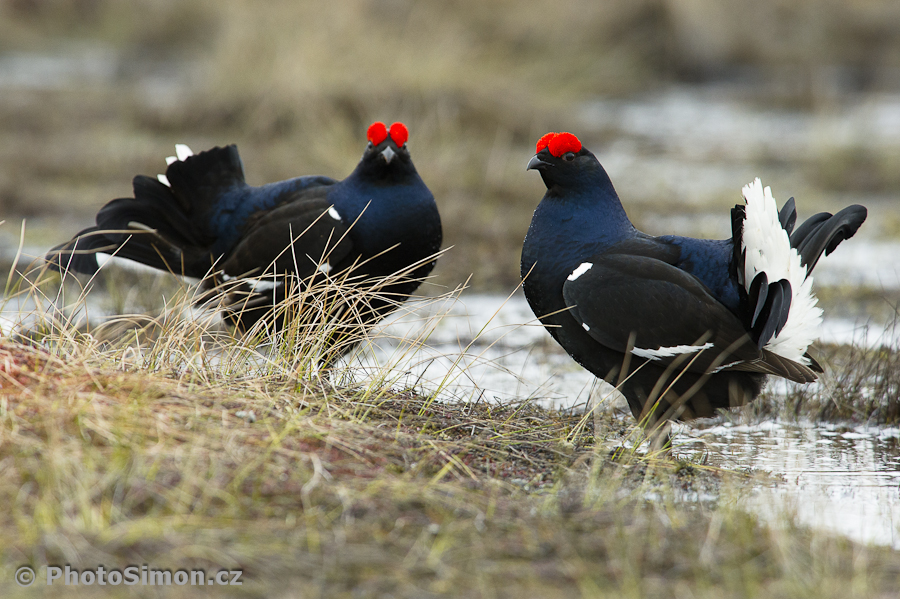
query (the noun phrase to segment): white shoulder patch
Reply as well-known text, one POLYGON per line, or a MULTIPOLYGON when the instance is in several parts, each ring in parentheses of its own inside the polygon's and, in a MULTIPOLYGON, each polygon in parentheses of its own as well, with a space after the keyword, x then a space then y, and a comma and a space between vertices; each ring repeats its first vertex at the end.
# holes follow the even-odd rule
POLYGON ((334 206, 330 206, 328 210, 328 214, 335 220, 340 221, 342 221, 341 217, 337 210, 336 210, 334 206))
POLYGON ((592 268, 593 264, 588 262, 585 262, 578 266, 567 278, 568 281, 573 281, 577 279, 587 271, 592 268))
POLYGON ((582 328, 583 326, 584 330, 589 332, 590 331, 590 327, 586 323, 582 323, 582 328))
POLYGON ((156 178, 160 181, 159 182, 169 187, 171 187, 171 185, 169 181, 166 176, 166 175, 162 174, 158 174, 156 178))
POLYGON ((331 272, 332 268, 332 267, 329 262, 325 262, 318 266, 317 270, 322 273, 327 274, 331 272))
POLYGON ((712 348, 715 343, 709 342, 702 345, 683 345, 668 347, 661 347, 657 349, 644 349, 635 347, 631 352, 636 356, 653 360, 660 360, 664 358, 671 357, 682 354, 689 354, 712 348))

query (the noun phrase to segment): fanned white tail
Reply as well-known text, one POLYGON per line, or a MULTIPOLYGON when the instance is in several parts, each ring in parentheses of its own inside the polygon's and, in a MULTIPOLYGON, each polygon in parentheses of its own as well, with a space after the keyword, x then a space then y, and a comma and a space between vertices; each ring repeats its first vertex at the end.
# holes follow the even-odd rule
POLYGON ((790 244, 789 236, 780 223, 777 205, 769 187, 763 188, 760 178, 756 178, 753 182, 743 187, 742 193, 746 203, 746 210, 742 238, 742 250, 746 252, 744 268, 744 280, 747 291, 756 274, 764 271, 769 282, 785 279, 790 283, 792 295, 789 314, 783 329, 768 341, 764 348, 780 356, 810 366, 810 361, 803 356, 816 336, 822 320, 822 309, 817 306, 817 299, 812 292, 813 277, 809 276, 798 253, 790 244))

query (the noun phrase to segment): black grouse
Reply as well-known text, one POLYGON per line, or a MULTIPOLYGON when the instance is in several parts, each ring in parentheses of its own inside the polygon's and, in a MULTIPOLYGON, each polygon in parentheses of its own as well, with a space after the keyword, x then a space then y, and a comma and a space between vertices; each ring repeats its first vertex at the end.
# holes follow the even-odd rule
MULTIPOLYGON (((327 279, 378 290, 366 298, 366 307, 345 310, 344 319, 354 318, 362 325, 376 321, 394 309, 415 290, 432 269, 442 241, 442 227, 434 197, 416 171, 407 147, 408 129, 400 122, 387 127, 378 121, 368 128, 368 145, 355 170, 341 182, 324 176, 305 176, 256 187, 248 185, 236 146, 219 147, 194 155, 186 145, 176 145, 177 157, 169 157, 166 173, 155 178, 139 175, 133 179, 134 197, 112 200, 97 213, 96 224, 49 252, 46 259, 58 270, 91 273, 98 271, 97 252, 116 255, 156 268, 203 280, 202 286, 214 290, 229 288, 226 317, 244 331, 259 321, 278 323, 280 318, 271 319, 276 305, 283 300, 293 284, 308 290, 313 282, 327 279)), ((325 310, 325 300, 307 310, 325 310)))
POLYGON ((531 307, 553 338, 582 366, 622 391, 636 420, 653 428, 656 422, 712 416, 717 409, 742 405, 756 398, 770 374, 801 383, 813 382, 823 369, 807 352, 822 318, 808 277, 823 252, 827 255, 843 240, 852 237, 868 215, 864 206, 852 205, 835 214, 817 213, 795 229, 796 211, 792 197, 779 212, 770 190, 757 179, 742 189, 745 202, 731 210, 732 238, 711 241, 671 235, 654 237, 637 230, 627 217, 609 177, 594 155, 571 133, 550 133, 541 138, 526 169, 538 170, 548 190, 534 213, 524 244, 521 265, 525 295, 531 307))

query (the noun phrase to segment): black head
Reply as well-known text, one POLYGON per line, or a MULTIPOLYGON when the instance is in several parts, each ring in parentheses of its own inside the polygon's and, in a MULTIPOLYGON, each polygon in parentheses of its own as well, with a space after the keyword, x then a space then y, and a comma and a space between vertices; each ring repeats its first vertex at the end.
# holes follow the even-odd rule
POLYGON ((390 185, 398 183, 416 173, 406 142, 408 138, 408 129, 403 123, 395 122, 389 129, 381 122, 374 122, 367 131, 368 143, 355 174, 371 183, 390 185))
POLYGON ((538 141, 535 154, 528 163, 527 170, 538 170, 550 194, 586 186, 595 187, 609 182, 608 176, 594 155, 584 147, 574 134, 565 133, 548 133, 538 141))

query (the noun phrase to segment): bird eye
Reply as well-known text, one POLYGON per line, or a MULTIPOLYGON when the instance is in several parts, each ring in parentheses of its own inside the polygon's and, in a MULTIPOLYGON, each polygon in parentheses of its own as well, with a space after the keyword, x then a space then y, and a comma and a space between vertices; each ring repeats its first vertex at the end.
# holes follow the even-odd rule
POLYGON ((573 161, 576 155, 572 152, 567 152, 562 156, 563 160, 568 161, 573 161))
POLYGON ((373 144, 370 140, 367 145, 367 149, 369 149, 369 150, 373 148, 373 144))

